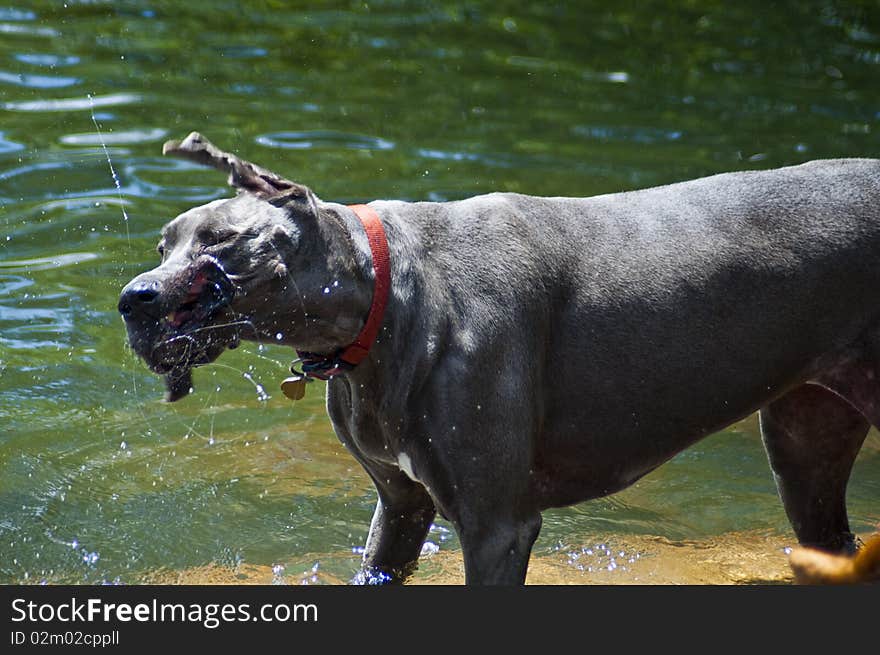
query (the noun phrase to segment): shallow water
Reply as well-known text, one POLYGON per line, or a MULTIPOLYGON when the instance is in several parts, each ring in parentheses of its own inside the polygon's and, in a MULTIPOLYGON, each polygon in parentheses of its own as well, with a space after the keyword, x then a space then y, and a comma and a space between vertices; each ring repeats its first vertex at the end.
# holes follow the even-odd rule
MULTIPOLYGON (((246 582, 253 570, 285 582, 343 582, 355 572, 374 503, 372 486, 329 429, 318 384, 294 407, 276 389, 293 355, 270 344, 245 346, 195 373, 196 394, 172 406, 161 402, 162 384, 129 352, 115 306, 119 290, 133 275, 154 265, 158 228, 187 207, 229 194, 219 174, 160 156, 162 141, 198 128, 217 144, 310 185, 323 198, 346 202, 385 198, 445 200, 498 189, 545 195, 588 195, 653 185, 727 170, 771 167, 824 157, 880 154, 880 11, 875 3, 644 2, 625 7, 599 2, 325 2, 317 10, 270 2, 13 2, 0 7, 0 582, 133 582, 195 579, 192 572, 216 571, 246 582)), ((531 580, 550 582, 735 582, 741 579, 674 563, 700 561, 701 544, 725 544, 733 562, 768 553, 772 571, 749 569, 742 580, 785 580, 784 546, 792 541, 752 418, 702 442, 619 495, 547 513, 531 580), (599 543, 662 565, 646 579, 644 565, 606 570, 599 543)), ((880 438, 872 433, 857 463, 849 493, 853 528, 864 533, 880 521, 880 438)), ((418 581, 460 581, 458 543, 447 523, 437 521, 418 581)))

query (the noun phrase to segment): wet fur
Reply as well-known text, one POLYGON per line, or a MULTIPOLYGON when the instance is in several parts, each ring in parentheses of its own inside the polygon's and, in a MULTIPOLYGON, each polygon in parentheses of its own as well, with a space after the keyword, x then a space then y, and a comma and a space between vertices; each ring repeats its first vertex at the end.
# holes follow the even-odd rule
MULTIPOLYGON (((372 202, 387 232, 392 264, 392 290, 381 334, 367 361, 327 385, 327 407, 335 432, 375 482, 379 498, 366 547, 361 582, 403 580, 412 571, 428 528, 437 511, 453 523, 461 540, 467 583, 522 583, 544 509, 599 497, 623 489, 696 441, 756 411, 780 495, 800 543, 835 551, 854 549, 844 502, 849 472, 870 425, 880 426, 878 374, 880 259, 880 161, 851 159, 818 161, 772 171, 731 173, 645 190, 586 198, 543 198, 501 192, 450 203, 372 202)), ((227 171, 242 195, 189 211, 166 226, 166 261, 130 284, 126 291, 150 281, 166 286, 194 261, 205 225, 221 223, 259 236, 235 239, 213 254, 239 286, 228 315, 245 318, 250 327, 240 338, 262 339, 281 334, 280 343, 313 352, 332 352, 350 342, 363 324, 373 288, 369 248, 357 217, 346 206, 320 201, 310 190, 217 150, 198 136, 168 150, 227 171)), ((140 318, 126 319, 134 340, 143 332, 140 318)), ((181 292, 168 288, 169 308, 181 292)))

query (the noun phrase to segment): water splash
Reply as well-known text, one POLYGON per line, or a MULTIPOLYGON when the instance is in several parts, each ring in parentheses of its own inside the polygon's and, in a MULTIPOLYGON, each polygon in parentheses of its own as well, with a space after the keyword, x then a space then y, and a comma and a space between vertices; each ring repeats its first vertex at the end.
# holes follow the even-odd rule
POLYGON ((641 557, 641 552, 628 552, 624 549, 614 548, 604 543, 598 543, 568 550, 561 544, 557 545, 556 550, 561 550, 565 552, 567 564, 580 571, 591 573, 598 572, 628 571, 630 565, 635 564, 641 557))
POLYGON ((263 385, 256 381, 250 373, 246 372, 242 372, 242 376, 254 385, 257 393, 257 398, 262 402, 267 402, 270 398, 263 385))
POLYGON ((101 131, 95 115, 95 106, 92 94, 87 94, 89 102, 91 120, 95 128, 97 137, 106 158, 117 193, 120 203, 120 207, 122 214, 125 227, 126 237, 129 248, 131 248, 131 241, 129 225, 129 218, 126 211, 122 192, 122 188, 119 177, 113 165, 112 160, 103 135, 101 131))
POLYGON ((319 583, 320 580, 318 574, 320 567, 320 562, 316 561, 309 571, 303 572, 300 581, 299 585, 309 585, 319 583))

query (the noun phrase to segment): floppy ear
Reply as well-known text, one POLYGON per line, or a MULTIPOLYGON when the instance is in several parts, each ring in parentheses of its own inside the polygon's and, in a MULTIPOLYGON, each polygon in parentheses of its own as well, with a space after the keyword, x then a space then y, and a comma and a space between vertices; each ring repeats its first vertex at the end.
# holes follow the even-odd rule
POLYGON ((281 207, 291 202, 302 203, 313 207, 316 200, 314 195, 308 187, 295 183, 253 163, 242 160, 235 155, 220 150, 198 132, 193 132, 181 141, 168 140, 163 146, 163 155, 173 155, 229 173, 228 183, 235 188, 254 194, 276 206, 281 207))

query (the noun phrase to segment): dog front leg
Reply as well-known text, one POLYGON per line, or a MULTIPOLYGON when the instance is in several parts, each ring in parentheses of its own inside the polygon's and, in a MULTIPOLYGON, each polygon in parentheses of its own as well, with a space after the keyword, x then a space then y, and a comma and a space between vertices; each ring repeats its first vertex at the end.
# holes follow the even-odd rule
POLYGON ((362 569, 352 581, 357 584, 403 583, 414 572, 425 538, 436 513, 434 503, 422 486, 398 475, 376 483, 379 496, 367 538, 362 569))

